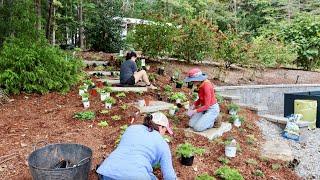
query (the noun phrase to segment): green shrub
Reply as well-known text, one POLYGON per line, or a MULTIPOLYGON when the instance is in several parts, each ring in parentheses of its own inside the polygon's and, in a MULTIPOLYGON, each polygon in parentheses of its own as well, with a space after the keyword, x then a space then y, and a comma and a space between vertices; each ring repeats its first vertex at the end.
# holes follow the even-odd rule
POLYGON ((232 110, 238 112, 240 110, 240 106, 234 103, 232 103, 227 106, 227 107, 229 111, 232 110))
POLYGON ((179 157, 183 156, 184 157, 188 158, 194 156, 196 154, 202 155, 205 151, 204 149, 195 147, 192 144, 188 143, 183 143, 185 144, 180 144, 177 148, 176 152, 179 157))
POLYGON ((208 173, 204 173, 200 175, 195 178, 195 180, 215 180, 215 178, 207 174, 208 173))
POLYGON ((216 170, 215 175, 222 179, 227 180, 244 180, 243 176, 238 172, 238 170, 231 168, 227 166, 223 166, 216 170))
POLYGON ((68 92, 73 85, 77 84, 81 77, 80 74, 82 65, 78 60, 73 58, 59 49, 55 47, 48 45, 45 40, 40 40, 36 42, 30 42, 27 38, 23 39, 13 38, 8 38, 5 42, 3 48, 0 53, 0 80, 1 88, 5 89, 9 93, 18 94, 22 91, 29 93, 35 92, 43 94, 51 91, 68 92))

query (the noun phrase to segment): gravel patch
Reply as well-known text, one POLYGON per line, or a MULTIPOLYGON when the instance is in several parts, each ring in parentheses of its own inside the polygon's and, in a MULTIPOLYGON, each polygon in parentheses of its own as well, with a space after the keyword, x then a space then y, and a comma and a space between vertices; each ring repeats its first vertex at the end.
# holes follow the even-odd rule
POLYGON ((319 141, 320 135, 320 129, 313 130, 311 131, 306 128, 300 128, 300 141, 298 142, 293 141, 285 139, 281 137, 282 128, 276 124, 262 119, 262 120, 258 121, 257 123, 261 130, 264 138, 267 141, 277 140, 285 142, 288 142, 291 149, 295 158, 299 160, 300 164, 295 168, 295 172, 300 176, 305 179, 320 179, 320 139, 319 141))

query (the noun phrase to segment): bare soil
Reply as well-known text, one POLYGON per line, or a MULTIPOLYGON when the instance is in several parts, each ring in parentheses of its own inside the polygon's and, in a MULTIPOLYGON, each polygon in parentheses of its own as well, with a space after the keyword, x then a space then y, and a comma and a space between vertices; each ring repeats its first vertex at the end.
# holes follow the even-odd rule
MULTIPOLYGON (((100 96, 91 96, 90 101, 91 105, 89 110, 96 112, 96 118, 91 121, 81 121, 73 118, 75 112, 84 111, 77 87, 67 94, 61 94, 52 92, 45 95, 29 94, 23 93, 19 95, 9 97, 15 100, 0 107, 0 164, 0 175, 1 179, 32 179, 28 169, 27 157, 35 148, 54 143, 77 143, 85 145, 89 147, 93 150, 93 164, 89 179, 97 179, 94 168, 98 164, 114 150, 116 141, 119 136, 121 126, 130 123, 132 117, 136 118, 135 123, 142 123, 143 115, 135 116, 136 109, 129 104, 145 97, 156 99, 157 93, 162 93, 165 85, 170 83, 170 76, 165 76, 158 76, 154 84, 160 88, 159 91, 149 91, 143 94, 135 93, 126 93, 126 97, 122 98, 116 98, 116 94, 112 94, 117 100, 117 104, 110 110, 109 114, 101 114, 100 111, 104 109, 104 105, 100 100, 100 96), (13 154, 17 154, 13 158, 5 162, 2 162, 2 156, 13 154), (97 124, 102 120, 106 120, 110 123, 108 127, 101 127, 97 124), (110 118, 114 115, 121 115, 121 120, 115 121, 110 118), (127 110, 120 109, 123 104, 131 106, 127 110)), ((243 109, 240 114, 246 117, 244 125, 240 128, 233 127, 232 131, 224 134, 221 138, 211 141, 201 136, 191 133, 187 133, 183 130, 189 122, 184 109, 180 109, 178 113, 175 117, 170 117, 174 124, 174 135, 170 145, 173 157, 174 167, 179 178, 182 179, 194 179, 194 177, 205 172, 214 175, 215 170, 224 164, 218 161, 219 157, 224 157, 224 142, 232 137, 236 139, 239 144, 241 149, 236 158, 230 159, 228 165, 239 170, 246 179, 300 179, 291 169, 287 168, 286 163, 263 158, 260 155, 260 148, 263 141, 261 135, 261 133, 255 122, 259 118, 253 112, 243 109), (176 146, 187 141, 197 146, 206 149, 206 153, 202 156, 196 156, 193 166, 189 167, 180 165, 179 159, 175 154, 176 146), (260 170, 265 174, 262 178, 254 175, 255 170, 260 170), (272 165, 276 163, 282 165, 279 170, 272 169, 272 165), (250 159, 256 160, 257 164, 251 164, 246 161, 250 159), (254 136, 256 140, 250 142, 248 136, 254 136)), ((166 70, 171 72, 175 68, 179 68, 184 72, 193 66, 186 65, 172 64, 167 66, 166 70)), ((228 121, 228 116, 226 113, 226 104, 221 104, 223 115, 223 121, 228 121)), ((174 88, 174 91, 182 91, 190 95, 190 90, 184 86, 181 90, 174 88)), ((154 63, 150 71, 155 72, 158 67, 154 63)), ((157 175, 161 180, 161 175, 160 170, 154 170, 157 175)), ((202 67, 204 71, 209 71, 211 67, 202 67)), ((316 73, 311 73, 310 80, 316 73)), ((316 83, 315 78, 309 83, 316 83)), ((268 84, 271 80, 264 83, 268 84)))

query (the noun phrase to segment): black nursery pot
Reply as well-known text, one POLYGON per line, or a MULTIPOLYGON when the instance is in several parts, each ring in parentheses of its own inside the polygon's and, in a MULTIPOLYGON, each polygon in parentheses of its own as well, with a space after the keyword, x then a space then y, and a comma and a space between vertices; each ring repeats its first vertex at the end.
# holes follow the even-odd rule
POLYGON ((191 89, 193 88, 193 82, 188 82, 188 88, 191 89))
POLYGON ((160 68, 158 70, 158 74, 160 75, 164 75, 164 69, 160 68))
POLYGON ((194 156, 189 157, 187 158, 182 156, 180 159, 181 164, 187 166, 192 166, 194 158, 194 156))
POLYGON ((176 88, 182 88, 183 83, 181 83, 177 82, 176 84, 176 88))

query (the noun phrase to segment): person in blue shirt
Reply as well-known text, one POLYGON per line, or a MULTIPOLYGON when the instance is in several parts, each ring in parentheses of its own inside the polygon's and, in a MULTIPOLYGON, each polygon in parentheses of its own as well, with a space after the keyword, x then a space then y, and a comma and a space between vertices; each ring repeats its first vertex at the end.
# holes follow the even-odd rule
POLYGON ((156 89, 150 82, 147 74, 145 70, 138 71, 136 63, 137 55, 134 51, 127 53, 126 57, 126 61, 125 61, 121 64, 120 73, 120 84, 127 85, 134 85, 141 80, 146 83, 146 86, 153 89, 156 89))
POLYGON ((172 158, 169 146, 162 136, 168 131, 171 135, 172 134, 167 117, 162 112, 157 112, 146 116, 142 125, 132 125, 127 128, 122 137, 118 146, 102 163, 97 170, 97 173, 101 175, 101 180, 155 180, 157 179, 153 172, 153 166, 159 163, 161 167, 161 171, 163 175, 164 180, 173 180, 177 179, 172 163, 172 158))

